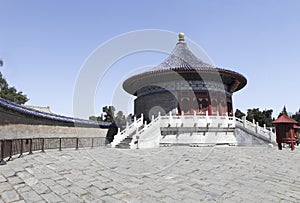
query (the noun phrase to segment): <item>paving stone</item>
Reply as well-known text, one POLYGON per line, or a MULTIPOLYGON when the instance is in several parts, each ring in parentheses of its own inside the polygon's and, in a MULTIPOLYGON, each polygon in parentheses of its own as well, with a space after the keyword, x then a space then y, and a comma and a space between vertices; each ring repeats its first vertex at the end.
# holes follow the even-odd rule
POLYGON ((31 190, 23 193, 20 193, 20 194, 25 201, 30 202, 35 202, 40 201, 42 200, 41 196, 36 193, 35 191, 31 190))
MULTIPOLYGON (((10 168, 14 171, 15 171, 15 173, 21 172, 25 170, 24 166, 23 168, 21 164, 18 165, 14 164, 14 166, 10 168)), ((15 159, 14 162, 16 161, 15 159)), ((12 161, 11 163, 13 163, 12 161)))
POLYGON ((86 189, 88 190, 86 191, 91 192, 89 193, 96 195, 94 196, 100 198, 102 196, 107 195, 107 193, 105 191, 101 190, 95 186, 92 186, 86 189))
MULTIPOLYGON (((17 200, 19 201, 15 201, 12 203, 27 203, 23 200, 17 200)), ((1 203, 1 200, 0 202, 1 203)))
POLYGON ((2 175, 0 175, 0 183, 7 182, 7 178, 6 178, 2 175))
POLYGON ((47 178, 43 179, 40 181, 47 186, 50 187, 51 187, 57 184, 54 180, 47 178))
POLYGON ((146 189, 148 190, 143 190, 142 192, 147 195, 153 197, 158 198, 160 198, 164 195, 158 192, 152 191, 154 190, 146 189))
POLYGON ((106 193, 111 196, 112 195, 117 193, 117 191, 113 188, 108 188, 104 190, 105 192, 106 193))
POLYGON ((76 181, 76 184, 82 186, 80 187, 86 188, 92 185, 92 183, 88 181, 83 177, 82 176, 83 180, 79 181, 76 181))
POLYGON ((38 183, 30 187, 32 188, 32 189, 40 195, 43 194, 50 193, 51 190, 46 185, 41 182, 38 182, 38 183))
POLYGON ((67 189, 73 193, 74 193, 80 197, 81 196, 84 194, 87 194, 88 192, 80 187, 76 185, 72 185, 67 188, 67 189))
POLYGON ((62 186, 58 184, 51 187, 51 189, 52 191, 61 196, 61 195, 65 194, 69 192, 69 190, 68 190, 62 186))
POLYGON ((20 198, 18 194, 15 190, 8 190, 10 191, 5 191, 1 193, 1 197, 4 202, 11 202, 19 200, 20 198))
POLYGON ((121 202, 121 201, 114 198, 110 196, 103 196, 102 198, 101 196, 101 201, 105 202, 109 202, 113 203, 117 202, 121 202))
POLYGON ((1 170, 2 175, 6 177, 6 178, 11 177, 16 175, 16 173, 13 169, 9 168, 8 168, 4 170, 1 170))
POLYGON ((4 183, 0 183, 0 193, 2 193, 4 191, 13 190, 13 186, 7 182, 2 182, 4 183))
POLYGON ((64 194, 60 197, 62 198, 67 202, 77 203, 78 202, 83 202, 76 194, 72 193, 69 192, 69 193, 64 194))
POLYGON ((30 191, 33 189, 27 185, 23 186, 25 187, 21 187, 17 189, 16 190, 21 193, 25 193, 30 191))
POLYGON ((14 189, 19 190, 21 188, 23 188, 27 186, 28 187, 25 183, 26 182, 24 182, 14 185, 13 186, 14 189))
POLYGON ((98 198, 93 195, 89 194, 85 194, 81 196, 81 199, 85 202, 96 202, 96 200, 99 201, 96 199, 98 198))
POLYGON ((13 185, 20 184, 21 183, 25 183, 22 179, 16 176, 11 177, 7 178, 8 182, 13 185))
POLYGON ((69 181, 65 179, 61 179, 63 180, 57 180, 56 182, 66 188, 67 187, 73 184, 72 183, 72 182, 69 181))
POLYGON ((53 202, 63 202, 63 200, 57 195, 55 193, 51 192, 52 193, 42 194, 41 197, 46 200, 46 202, 52 203, 53 202))

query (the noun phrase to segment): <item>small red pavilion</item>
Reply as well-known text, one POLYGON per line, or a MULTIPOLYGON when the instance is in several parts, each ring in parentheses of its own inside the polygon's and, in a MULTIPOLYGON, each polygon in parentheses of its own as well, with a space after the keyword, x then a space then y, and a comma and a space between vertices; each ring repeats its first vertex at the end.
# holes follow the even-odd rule
POLYGON ((294 146, 297 138, 299 137, 298 130, 297 122, 294 120, 285 115, 282 115, 272 123, 275 125, 276 131, 276 141, 278 144, 278 149, 281 150, 282 150, 282 143, 286 143, 291 145, 291 150, 294 150, 294 146))

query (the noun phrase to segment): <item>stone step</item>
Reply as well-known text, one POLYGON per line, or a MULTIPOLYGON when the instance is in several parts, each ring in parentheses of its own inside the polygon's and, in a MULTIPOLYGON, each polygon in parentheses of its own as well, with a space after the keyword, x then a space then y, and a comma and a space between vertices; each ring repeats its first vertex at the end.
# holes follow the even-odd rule
POLYGON ((116 148, 126 149, 130 149, 130 145, 128 144, 119 144, 115 146, 117 147, 116 148))
POLYGON ((116 145, 116 148, 124 148, 129 149, 130 148, 130 144, 132 140, 133 139, 128 137, 126 138, 120 142, 120 143, 116 145))

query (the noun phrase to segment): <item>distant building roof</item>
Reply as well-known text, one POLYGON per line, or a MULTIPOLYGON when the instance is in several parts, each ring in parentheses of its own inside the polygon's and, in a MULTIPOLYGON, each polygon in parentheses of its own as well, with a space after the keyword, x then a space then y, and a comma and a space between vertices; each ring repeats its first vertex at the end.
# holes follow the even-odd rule
POLYGON ((52 113, 49 106, 45 107, 37 106, 28 105, 24 105, 25 107, 38 111, 42 112, 47 113, 53 114, 53 111, 52 113))
POLYGON ((292 119, 287 116, 283 114, 284 115, 282 115, 274 121, 272 122, 275 124, 282 123, 286 123, 297 124, 297 122, 293 119, 292 119))

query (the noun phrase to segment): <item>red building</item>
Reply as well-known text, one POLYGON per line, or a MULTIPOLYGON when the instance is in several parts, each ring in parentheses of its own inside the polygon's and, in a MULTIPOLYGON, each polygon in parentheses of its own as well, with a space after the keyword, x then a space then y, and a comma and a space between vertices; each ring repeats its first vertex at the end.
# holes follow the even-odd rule
POLYGON ((242 75, 236 72, 224 69, 218 68, 210 64, 204 62, 193 54, 189 49, 184 39, 184 34, 180 32, 178 41, 173 52, 166 58, 167 59, 151 71, 129 77, 123 84, 123 88, 129 93, 137 97, 134 103, 134 114, 138 115, 142 113, 148 121, 152 115, 157 115, 159 111, 163 115, 176 109, 178 113, 190 114, 205 115, 207 111, 209 115, 233 115, 232 94, 245 86, 247 82, 246 78, 242 75))
POLYGON ((272 123, 275 125, 276 131, 276 141, 278 144, 278 149, 281 150, 282 148, 282 143, 286 143, 291 144, 291 149, 294 150, 294 145, 296 141, 297 138, 299 137, 298 130, 297 122, 294 120, 285 115, 282 115, 272 123))

